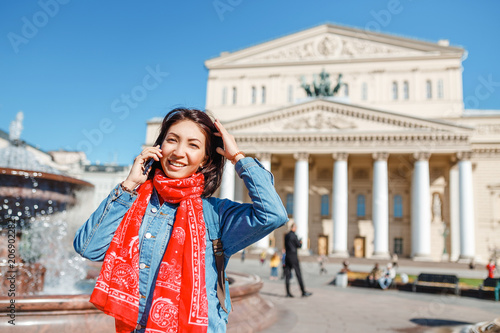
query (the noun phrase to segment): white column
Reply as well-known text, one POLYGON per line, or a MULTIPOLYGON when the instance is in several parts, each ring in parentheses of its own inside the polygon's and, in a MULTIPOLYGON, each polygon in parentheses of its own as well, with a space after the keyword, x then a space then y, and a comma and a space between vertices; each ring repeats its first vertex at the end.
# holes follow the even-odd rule
POLYGON ((411 219, 412 241, 412 250, 411 255, 414 260, 424 259, 425 260, 430 258, 431 251, 430 240, 430 228, 431 216, 430 195, 429 160, 430 154, 428 153, 416 153, 414 156, 416 159, 414 166, 412 182, 412 196, 411 219))
POLYGON ((388 172, 387 163, 388 153, 377 153, 373 154, 374 162, 373 188, 372 205, 372 217, 374 229, 374 251, 373 256, 379 258, 389 258, 389 236, 388 199, 388 172))
POLYGON ((449 179, 450 177, 450 185, 449 189, 450 195, 450 238, 451 242, 450 257, 450 261, 456 261, 459 259, 460 251, 460 227, 459 198, 459 172, 457 166, 455 166, 450 169, 449 179))
MULTIPOLYGON (((256 157, 261 163, 264 167, 267 170, 271 172, 271 154, 267 153, 258 153, 256 157)), ((269 250, 269 235, 268 235, 256 242, 254 246, 259 249, 259 251, 265 250, 269 250)))
POLYGON ((333 236, 333 247, 332 256, 339 257, 349 257, 347 242, 348 236, 348 165, 347 163, 348 153, 334 153, 333 157, 335 161, 334 163, 332 203, 333 236))
POLYGON ((458 156, 459 160, 458 164, 459 170, 459 207, 460 215, 459 219, 460 223, 460 259, 473 259, 475 255, 475 232, 474 209, 474 204, 472 180, 472 164, 470 160, 471 154, 469 153, 463 153, 458 156))
POLYGON ((241 178, 237 177, 235 173, 234 182, 234 198, 233 200, 240 203, 243 203, 245 199, 245 194, 247 193, 246 188, 244 182, 241 178))
POLYGON ((223 176, 221 184, 221 188, 219 197, 222 199, 227 199, 234 200, 235 186, 235 168, 233 164, 229 161, 226 161, 224 169, 223 176))
POLYGON ((264 168, 270 172, 271 172, 271 154, 269 153, 258 153, 256 157, 261 163, 264 167, 264 168))
POLYGON ((309 192, 309 163, 308 159, 309 155, 308 153, 295 153, 294 158, 296 159, 295 170, 293 206, 293 215, 294 221, 297 226, 297 230, 296 233, 299 239, 301 239, 303 243, 302 249, 308 249, 308 214, 309 192))

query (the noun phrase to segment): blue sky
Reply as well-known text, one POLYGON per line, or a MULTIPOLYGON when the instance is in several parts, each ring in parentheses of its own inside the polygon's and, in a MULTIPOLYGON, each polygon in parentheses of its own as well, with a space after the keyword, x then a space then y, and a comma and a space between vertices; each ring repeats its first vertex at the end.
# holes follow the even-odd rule
POLYGON ((463 64, 464 98, 468 98, 467 108, 500 109, 500 67, 498 63, 500 20, 500 1, 487 0, 403 0, 317 1, 275 0, 144 1, 50 0, 30 1, 4 0, 0 5, 0 129, 7 131, 17 112, 23 110, 25 118, 22 139, 45 150, 84 150, 91 161, 131 163, 145 141, 146 120, 162 115, 175 106, 205 107, 207 71, 203 61, 217 56, 223 51, 234 51, 325 23, 376 30, 395 35, 434 42, 449 38, 451 45, 464 47, 469 54, 463 64), (476 88, 489 82, 486 96, 477 97, 476 88), (139 101, 127 100, 132 91, 144 93, 139 101))

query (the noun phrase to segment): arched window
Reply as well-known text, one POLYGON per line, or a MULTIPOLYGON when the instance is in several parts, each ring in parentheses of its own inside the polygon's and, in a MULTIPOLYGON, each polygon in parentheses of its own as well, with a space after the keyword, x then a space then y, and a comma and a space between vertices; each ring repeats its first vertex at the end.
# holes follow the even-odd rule
POLYGON ((366 216, 365 211, 365 195, 359 194, 357 197, 357 217, 364 217, 366 216))
POLYGON ((443 80, 439 79, 441 80, 438 80, 437 85, 437 98, 442 99, 443 97, 443 80))
POLYGON ((237 103, 237 89, 238 88, 234 87, 232 89, 232 103, 233 105, 237 103))
POLYGON ((256 87, 254 86, 252 86, 251 95, 252 93, 251 98, 251 102, 252 104, 256 104, 256 97, 257 99, 256 93, 257 95, 256 87))
POLYGON ((366 101, 368 96, 367 95, 368 91, 367 93, 367 84, 368 83, 364 82, 362 84, 362 90, 361 99, 364 101, 366 101))
POLYGON ((400 195, 395 195, 394 198, 394 210, 393 212, 394 218, 402 218, 403 216, 403 209, 402 196, 400 195))
POLYGON ((266 102, 266 87, 264 86, 262 86, 262 104, 265 104, 266 102))
POLYGON ((224 87, 222 91, 222 105, 226 105, 227 101, 227 87, 224 87))
POLYGON ((409 98, 409 85, 408 81, 404 81, 403 86, 403 96, 404 100, 408 100, 409 98))
POLYGON ((329 216, 329 208, 330 196, 327 194, 321 196, 321 216, 324 217, 329 216))
POLYGON ((286 208, 288 215, 293 215, 293 193, 288 193, 286 196, 286 208))
POLYGON ((426 83, 426 98, 428 99, 432 99, 432 82, 429 80, 427 80, 426 83))
POLYGON ((293 101, 293 91, 294 89, 293 85, 289 85, 288 88, 288 97, 287 99, 289 103, 292 103, 293 101))

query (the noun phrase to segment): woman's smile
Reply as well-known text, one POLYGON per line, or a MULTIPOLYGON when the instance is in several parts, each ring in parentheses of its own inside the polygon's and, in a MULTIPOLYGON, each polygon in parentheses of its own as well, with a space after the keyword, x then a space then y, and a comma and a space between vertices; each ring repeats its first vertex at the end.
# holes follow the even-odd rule
POLYGON ((172 161, 169 160, 169 162, 168 160, 169 164, 175 167, 183 167, 186 165, 178 162, 172 161))

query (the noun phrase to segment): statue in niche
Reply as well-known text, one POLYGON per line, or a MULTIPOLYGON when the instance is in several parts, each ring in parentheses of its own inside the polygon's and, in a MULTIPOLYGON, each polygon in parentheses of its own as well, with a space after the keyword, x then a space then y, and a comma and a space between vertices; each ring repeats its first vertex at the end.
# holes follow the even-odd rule
POLYGON ((435 193, 433 194, 432 203, 433 221, 439 222, 437 221, 442 221, 442 204, 440 196, 438 193, 435 193))
POLYGON ((306 83, 304 76, 301 76, 301 87, 305 90, 308 97, 331 97, 337 95, 341 87, 345 85, 342 81, 342 74, 338 75, 337 83, 332 90, 331 87, 330 74, 323 69, 318 78, 318 74, 313 74, 313 80, 312 85, 306 83))

